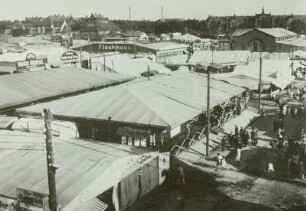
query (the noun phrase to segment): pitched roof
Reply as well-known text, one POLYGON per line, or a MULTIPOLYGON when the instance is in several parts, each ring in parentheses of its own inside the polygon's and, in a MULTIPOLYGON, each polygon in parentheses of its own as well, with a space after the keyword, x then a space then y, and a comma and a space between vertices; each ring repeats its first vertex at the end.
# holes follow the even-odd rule
MULTIPOLYGON (((139 162, 133 162, 131 157, 141 155, 148 155, 149 150, 116 144, 98 142, 87 140, 63 138, 59 138, 53 137, 53 143, 55 154, 55 162, 59 167, 57 170, 57 187, 58 201, 64 210, 75 210, 67 208, 77 207, 83 203, 87 204, 89 199, 100 194, 119 182, 125 174, 132 173, 134 170, 139 168, 139 162), (107 178, 107 184, 101 184, 101 180, 105 183, 107 178), (111 171, 112 178, 109 177, 111 171), (96 185, 97 181, 100 185, 96 185), (127 172, 120 172, 123 170, 127 172)), ((16 131, 0 130, 0 139, 6 142, 0 142, 0 150, 1 154, 5 153, 5 156, 0 156, 0 169, 2 173, 0 179, 0 194, 9 197, 16 198, 16 187, 41 193, 48 194, 48 181, 45 157, 44 142, 45 138, 43 134, 28 133, 16 131)))
POLYGON ((293 39, 289 39, 281 41, 278 41, 276 42, 284 45, 286 45, 300 47, 306 47, 306 39, 304 38, 291 38, 293 39))
POLYGON ((290 31, 283 28, 257 28, 257 30, 258 30, 274 37, 278 38, 279 37, 294 36, 297 34, 295 33, 290 31))
POLYGON ((195 42, 193 41, 200 40, 201 40, 201 38, 191 34, 187 33, 188 34, 181 35, 176 37, 177 40, 190 41, 195 42))
POLYGON ((134 59, 121 57, 106 57, 106 61, 105 63, 107 67, 118 73, 125 74, 123 75, 137 76, 141 76, 141 73, 147 72, 149 66, 150 70, 151 71, 156 71, 159 73, 163 74, 167 74, 171 73, 171 70, 167 68, 163 65, 153 61, 147 58, 138 58, 134 59))
POLYGON ((137 43, 137 45, 152 49, 157 50, 166 50, 170 49, 183 48, 188 47, 188 45, 175 43, 176 42, 157 42, 153 43, 143 44, 137 43))
POLYGON ((16 74, 4 75, 0 77, 0 109, 13 106, 18 106, 22 104, 30 103, 35 101, 58 96, 65 95, 84 90, 87 90, 96 87, 100 87, 130 80, 134 77, 125 76, 118 74, 94 71, 70 67, 65 67, 56 69, 46 70, 16 74))
MULTIPOLYGON (((261 55, 264 60, 290 60, 290 56, 289 53, 270 52, 261 52, 261 55)), ((249 58, 249 62, 253 62, 257 60, 259 60, 260 56, 260 53, 258 52, 252 52, 249 58)))
POLYGON ((55 27, 61 27, 63 24, 65 20, 55 20, 57 21, 52 21, 52 23, 54 26, 55 27))
MULTIPOLYGON (((68 118, 81 118, 103 120, 108 120, 109 116, 114 121, 135 124, 145 125, 155 127, 172 128, 176 127, 198 115, 206 110, 206 95, 207 91, 206 76, 192 72, 179 71, 169 75, 163 75, 152 77, 149 81, 145 79, 109 88, 59 100, 18 109, 18 113, 30 113, 39 114, 44 107, 50 108, 55 116, 60 116, 68 118)), ((230 98, 243 92, 243 88, 216 80, 211 80, 211 93, 215 93, 211 97, 211 106, 214 106, 230 98)))
MULTIPOLYGON (((250 56, 250 51, 236 50, 234 51, 214 51, 213 54, 213 63, 220 64, 244 64, 248 62, 249 54, 250 56)), ((191 57, 189 61, 189 63, 194 64, 202 64, 204 65, 211 64, 212 60, 212 51, 195 51, 193 55, 191 57)))
MULTIPOLYGON (((295 79, 291 75, 291 69, 290 64, 291 64, 290 60, 263 60, 262 67, 262 82, 265 84, 273 84, 278 87, 282 89, 286 87, 290 83, 295 79)), ((239 65, 235 68, 234 72, 224 74, 214 75, 213 77, 217 79, 226 81, 230 83, 235 84, 253 89, 258 87, 259 73, 259 60, 255 60, 257 61, 251 62, 247 65, 239 65)))
POLYGON ((236 29, 233 34, 232 36, 240 36, 245 34, 253 30, 254 29, 236 29))

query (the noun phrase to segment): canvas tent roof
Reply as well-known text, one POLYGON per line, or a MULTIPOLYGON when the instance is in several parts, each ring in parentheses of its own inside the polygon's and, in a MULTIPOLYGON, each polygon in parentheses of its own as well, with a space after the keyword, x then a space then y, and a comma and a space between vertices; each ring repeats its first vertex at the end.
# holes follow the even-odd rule
MULTIPOLYGON (((262 82, 267 84, 271 83, 278 87, 282 89, 286 87, 290 83, 293 81, 293 77, 291 75, 291 64, 290 60, 263 60, 262 69, 262 82)), ((251 88, 258 86, 259 76, 259 61, 254 61, 256 62, 251 62, 247 65, 241 65, 237 66, 234 72, 225 74, 215 75, 214 78, 226 81, 230 83, 236 84, 240 86, 247 86, 251 88)))
MULTIPOLYGON (((270 52, 261 52, 262 59, 265 60, 290 60, 290 54, 288 53, 271 52, 270 52)), ((260 56, 260 52, 252 52, 249 57, 249 62, 253 62, 257 60, 259 60, 260 56)))
POLYGON ((150 71, 156 71, 159 73, 163 74, 167 74, 171 73, 171 70, 167 68, 163 65, 153 61, 147 58, 140 58, 134 59, 122 57, 106 57, 106 61, 105 63, 107 67, 118 73, 124 74, 125 75, 136 76, 140 76, 142 72, 143 73, 148 71, 148 66, 150 69, 150 71))
MULTIPOLYGON (((140 164, 137 158, 141 155, 148 156, 154 156, 148 151, 144 149, 116 144, 88 141, 77 139, 63 139, 53 138, 55 157, 55 162, 58 167, 56 175, 58 202, 61 206, 63 210, 73 210, 84 203, 88 204, 91 199, 107 190, 116 184, 124 177, 136 169, 138 169, 140 164)), ((46 164, 46 154, 44 150, 44 135, 40 134, 26 133, 4 130, 0 130, 0 167, 1 172, 0 183, 0 194, 9 197, 16 198, 16 187, 45 194, 48 194, 48 182, 46 164)))
POLYGON ((190 34, 186 33, 188 34, 184 34, 176 37, 175 39, 177 40, 186 41, 193 42, 197 40, 199 40, 203 39, 194 35, 190 34))
POLYGON ((26 50, 25 52, 19 53, 8 53, 0 54, 0 62, 11 62, 22 61, 26 60, 26 56, 30 53, 36 54, 37 58, 46 58, 48 59, 48 63, 56 62, 60 62, 61 61, 60 59, 61 55, 67 50, 63 47, 57 46, 45 46, 42 48, 35 48, 35 45, 34 48, 26 50))
MULTIPOLYGON (((17 110, 21 113, 32 113, 36 114, 40 113, 44 107, 50 108, 54 115, 70 118, 81 118, 103 120, 108 120, 109 116, 114 121, 127 123, 148 125, 156 127, 173 128, 197 116, 202 112, 206 110, 206 95, 207 93, 206 76, 192 72, 179 71, 169 75, 163 75, 152 77, 149 81, 145 79, 125 84, 73 97, 63 99, 47 103, 39 104, 17 110)), ((212 80, 211 85, 211 106, 214 106, 229 99, 235 95, 241 94, 246 89, 216 80, 212 80)))
POLYGON ((304 38, 291 38, 293 39, 288 39, 280 41, 277 41, 277 43, 284 44, 284 45, 288 45, 298 47, 306 47, 306 39, 304 38))
MULTIPOLYGON (((249 61, 248 60, 250 53, 250 51, 246 51, 239 50, 235 51, 214 51, 213 54, 213 63, 220 64, 229 64, 227 65, 234 64, 245 64, 249 61)), ((201 64, 206 65, 211 64, 212 60, 212 51, 195 51, 193 55, 191 57, 189 61, 189 63, 194 64, 201 64)))
POLYGON ((32 72, 17 74, 4 75, 0 77, 0 109, 24 104, 52 97, 55 97, 80 91, 84 91, 96 87, 100 87, 130 80, 132 79, 132 77, 109 73, 104 72, 100 72, 76 68, 70 67, 62 68, 32 72))
POLYGON ((189 46, 185 44, 181 44, 173 42, 155 42, 157 43, 153 43, 143 44, 137 43, 137 45, 152 49, 157 51, 162 50, 167 50, 183 48, 187 48, 189 46))

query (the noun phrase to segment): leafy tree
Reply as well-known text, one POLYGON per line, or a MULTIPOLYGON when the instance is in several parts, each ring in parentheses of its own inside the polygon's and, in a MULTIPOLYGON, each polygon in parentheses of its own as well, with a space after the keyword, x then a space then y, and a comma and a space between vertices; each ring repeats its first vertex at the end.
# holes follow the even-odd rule
POLYGON ((17 37, 26 35, 26 31, 20 28, 21 29, 13 29, 12 31, 12 35, 13 37, 17 37))
POLYGON ((298 20, 293 20, 289 27, 290 30, 297 33, 302 34, 300 33, 304 33, 306 32, 305 28, 306 30, 306 25, 303 21, 296 19, 298 20))

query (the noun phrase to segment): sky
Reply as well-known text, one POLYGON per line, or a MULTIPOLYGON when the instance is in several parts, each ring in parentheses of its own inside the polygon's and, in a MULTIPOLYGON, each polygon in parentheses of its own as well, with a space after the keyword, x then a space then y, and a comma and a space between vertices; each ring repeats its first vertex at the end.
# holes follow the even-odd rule
POLYGON ((306 0, 0 0, 0 20, 7 19, 23 19, 30 16, 46 16, 54 14, 63 14, 67 15, 71 14, 78 17, 88 15, 92 13, 100 13, 111 19, 128 19, 129 15, 129 7, 131 7, 131 16, 132 20, 140 20, 145 19, 156 20, 161 17, 161 7, 164 7, 164 18, 202 19, 206 19, 209 14, 214 16, 231 15, 253 15, 260 12, 263 6, 266 13, 279 14, 306 14, 306 0))

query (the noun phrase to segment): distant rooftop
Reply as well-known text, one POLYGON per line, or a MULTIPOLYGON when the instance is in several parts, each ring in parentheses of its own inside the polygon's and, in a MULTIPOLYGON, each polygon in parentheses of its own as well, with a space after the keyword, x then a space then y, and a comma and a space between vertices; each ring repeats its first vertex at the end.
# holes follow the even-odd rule
POLYGON ((154 43, 142 44, 137 44, 139 45, 156 50, 163 50, 172 49, 176 48, 187 47, 187 45, 175 43, 173 42, 158 42, 154 43))
POLYGON ((65 67, 56 69, 36 71, 37 72, 29 72, 17 74, 4 75, 0 77, 0 109, 4 109, 9 107, 18 106, 44 99, 70 94, 76 92, 88 90, 92 88, 103 87, 109 85, 131 80, 134 77, 124 76, 120 74, 114 74, 105 72, 89 70, 71 67, 65 67))
POLYGON ((257 28, 257 30, 258 30, 265 33, 277 38, 279 37, 296 36, 296 33, 290 31, 283 28, 257 28))
POLYGON ((306 39, 300 38, 292 38, 294 39, 290 39, 276 42, 281 44, 288 45, 298 47, 306 47, 306 39))
POLYGON ((254 29, 245 28, 247 29, 236 29, 233 34, 233 36, 240 36, 253 30, 254 29))
MULTIPOLYGON (((246 64, 250 55, 250 51, 236 50, 234 51, 214 51, 213 56, 213 63, 217 64, 223 64, 227 65, 234 64, 246 64)), ((194 64, 201 64, 205 65, 210 64, 212 63, 212 51, 195 51, 193 55, 191 57, 189 61, 189 63, 194 64)))

